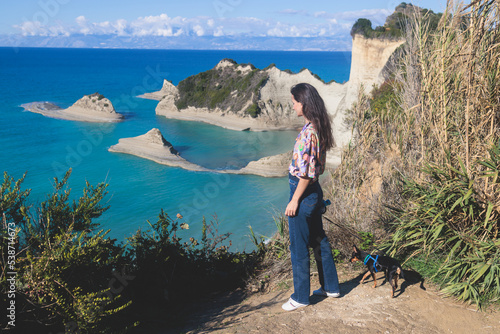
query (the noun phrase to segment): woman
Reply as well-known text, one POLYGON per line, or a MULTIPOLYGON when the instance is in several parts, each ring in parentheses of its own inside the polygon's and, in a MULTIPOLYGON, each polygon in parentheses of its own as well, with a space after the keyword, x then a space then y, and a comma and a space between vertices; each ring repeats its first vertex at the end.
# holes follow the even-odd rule
POLYGON ((309 271, 310 262, 308 246, 313 248, 318 270, 321 288, 313 292, 314 295, 333 297, 340 297, 339 284, 336 269, 328 239, 323 229, 322 220, 323 193, 318 179, 325 169, 326 153, 334 144, 330 120, 325 107, 324 102, 314 87, 306 83, 300 83, 291 88, 293 107, 299 117, 304 117, 305 125, 296 140, 293 152, 293 158, 289 168, 290 199, 284 214, 289 217, 290 246, 293 274, 294 292, 288 301, 281 307, 285 310, 289 311, 309 305, 310 284, 309 271))

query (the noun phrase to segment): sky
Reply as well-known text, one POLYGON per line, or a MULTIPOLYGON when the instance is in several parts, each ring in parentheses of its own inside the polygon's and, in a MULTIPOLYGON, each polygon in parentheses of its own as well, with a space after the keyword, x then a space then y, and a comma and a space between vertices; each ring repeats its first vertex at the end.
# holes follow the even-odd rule
MULTIPOLYGON (((359 18, 367 18, 372 21, 373 27, 383 24, 386 18, 401 1, 385 0, 322 0, 318 1, 276 0, 136 0, 0 0, 0 40, 0 45, 11 43, 36 43, 42 41, 48 45, 53 40, 70 45, 77 40, 84 44, 72 44, 83 46, 91 40, 104 46, 111 45, 114 40, 124 41, 128 38, 127 43, 135 43, 141 38, 146 41, 143 47, 152 46, 160 40, 183 40, 183 45, 196 43, 197 38, 208 40, 212 43, 217 40, 227 43, 228 39, 242 38, 254 41, 268 38, 281 39, 329 39, 347 40, 353 23, 359 18)), ((439 12, 443 12, 447 0, 415 0, 413 4, 439 12)))

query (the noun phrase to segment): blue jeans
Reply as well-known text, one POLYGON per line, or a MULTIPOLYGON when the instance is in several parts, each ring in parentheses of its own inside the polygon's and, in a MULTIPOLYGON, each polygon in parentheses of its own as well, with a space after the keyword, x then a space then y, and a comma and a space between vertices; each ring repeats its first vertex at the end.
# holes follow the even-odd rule
MULTIPOLYGON (((296 216, 288 218, 290 239, 290 248, 293 274, 294 292, 291 297, 295 301, 304 304, 309 304, 310 286, 310 270, 309 247, 313 248, 314 254, 318 269, 320 284, 326 292, 339 293, 339 283, 336 269, 332 254, 330 245, 323 228, 322 219, 321 208, 323 204, 323 193, 318 181, 316 181, 308 186, 299 203, 299 208, 296 216)), ((289 174, 290 192, 290 201, 294 193, 299 182, 298 178, 289 174)))

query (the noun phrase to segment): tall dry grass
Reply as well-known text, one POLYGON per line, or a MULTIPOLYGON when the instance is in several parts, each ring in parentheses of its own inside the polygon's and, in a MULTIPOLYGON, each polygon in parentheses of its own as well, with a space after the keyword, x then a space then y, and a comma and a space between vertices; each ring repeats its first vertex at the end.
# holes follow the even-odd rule
POLYGON ((500 242, 498 237, 500 223, 500 0, 476 0, 467 5, 456 5, 451 0, 436 29, 431 29, 425 16, 418 12, 407 22, 406 42, 394 58, 387 82, 393 88, 389 98, 379 99, 375 105, 372 98, 361 92, 348 121, 353 130, 353 141, 343 152, 342 164, 332 173, 330 185, 325 191, 325 197, 332 201, 326 216, 346 229, 324 222, 332 246, 348 256, 352 243, 360 242, 346 231, 373 232, 379 248, 382 243, 395 256, 405 260, 416 258, 427 266, 430 259, 437 267, 425 274, 440 276, 443 291, 461 299, 481 305, 500 299, 500 242), (380 107, 381 100, 386 106, 380 107))
POLYGON ((500 222, 500 0, 478 0, 466 5, 457 5, 451 0, 435 31, 430 29, 425 16, 417 11, 407 23, 406 43, 396 59, 395 70, 390 79, 395 94, 379 111, 370 107, 370 99, 362 94, 353 109, 351 122, 354 130, 354 143, 344 151, 343 163, 333 174, 331 197, 335 200, 330 217, 362 231, 374 231, 378 239, 391 238, 392 254, 403 258, 437 256, 440 262, 435 274, 441 276, 444 291, 466 301, 472 301, 480 305, 500 298, 500 242, 498 237, 500 222))
POLYGON ((494 0, 477 0, 464 7, 455 6, 450 0, 436 32, 430 32, 418 12, 408 26, 406 57, 403 60, 403 70, 400 71, 398 81, 403 85, 400 91, 401 107, 406 112, 405 119, 410 120, 415 132, 412 134, 419 144, 421 159, 443 164, 447 159, 447 152, 450 152, 455 163, 460 157, 470 172, 473 159, 482 158, 498 137, 500 72, 499 67, 500 51, 499 2, 494 0))
POLYGON ((498 176, 500 168, 500 76, 499 62, 500 56, 500 2, 492 0, 476 0, 467 5, 456 5, 450 0, 436 32, 430 32, 418 14, 409 23, 407 48, 397 77, 399 101, 406 124, 403 153, 408 152, 406 165, 418 167, 418 173, 406 173, 403 188, 403 215, 396 224, 393 239, 393 252, 405 252, 410 256, 442 255, 442 264, 435 275, 444 275, 443 290, 466 301, 472 301, 480 305, 500 298, 500 284, 497 280, 500 270, 500 243, 498 236, 500 225, 500 185, 498 176))

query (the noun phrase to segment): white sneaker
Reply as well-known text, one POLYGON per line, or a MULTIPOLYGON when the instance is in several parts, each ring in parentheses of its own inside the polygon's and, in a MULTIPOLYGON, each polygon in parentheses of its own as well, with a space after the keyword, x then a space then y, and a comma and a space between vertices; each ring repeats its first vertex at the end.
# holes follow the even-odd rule
POLYGON ((282 305, 282 308, 287 311, 292 311, 302 307, 308 306, 308 304, 305 304, 299 303, 290 298, 287 302, 282 305))
POLYGON ((340 293, 339 292, 333 293, 327 292, 321 287, 320 289, 316 290, 313 291, 313 295, 323 296, 328 297, 336 298, 340 297, 340 293))

